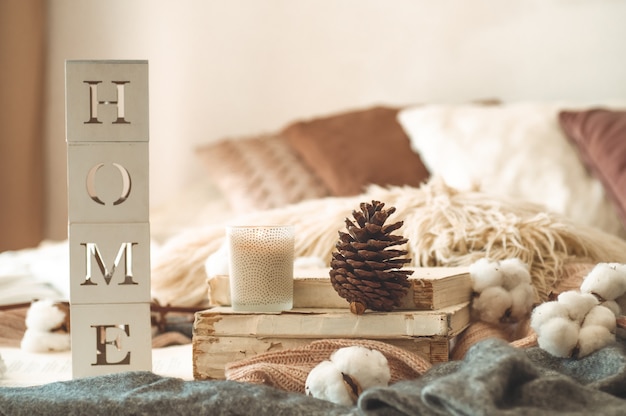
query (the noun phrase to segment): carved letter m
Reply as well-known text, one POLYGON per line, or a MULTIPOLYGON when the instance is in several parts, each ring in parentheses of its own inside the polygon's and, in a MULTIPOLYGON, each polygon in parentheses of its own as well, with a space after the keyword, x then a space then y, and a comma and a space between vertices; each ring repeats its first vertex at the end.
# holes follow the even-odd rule
POLYGON ((108 285, 112 279, 116 269, 120 264, 123 257, 125 259, 124 264, 125 271, 124 276, 124 281, 118 285, 138 285, 133 280, 132 264, 133 260, 132 251, 132 247, 139 243, 124 242, 121 245, 111 269, 107 268, 96 243, 81 243, 86 249, 86 270, 85 281, 80 285, 98 285, 92 281, 93 273, 93 259, 95 261, 107 285, 108 285))

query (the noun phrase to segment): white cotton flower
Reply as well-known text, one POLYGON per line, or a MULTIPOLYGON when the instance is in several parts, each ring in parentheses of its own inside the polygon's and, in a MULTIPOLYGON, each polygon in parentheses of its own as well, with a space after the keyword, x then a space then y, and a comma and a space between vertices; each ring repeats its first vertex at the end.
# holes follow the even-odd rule
POLYGON ((387 359, 381 352, 360 346, 352 346, 339 349, 332 354, 329 360, 321 362, 308 375, 305 384, 305 394, 321 399, 344 405, 351 406, 355 404, 359 394, 366 389, 377 386, 386 387, 390 380, 391 374, 387 359))
POLYGON ((65 321, 66 313, 54 305, 54 301, 47 299, 32 302, 27 312, 25 322, 27 329, 34 329, 44 331, 49 331, 60 326, 65 321))
POLYGON ((540 348, 557 357, 570 357, 578 342, 580 328, 578 324, 568 319, 559 317, 556 317, 549 320, 542 325, 539 332, 537 341, 540 348))
POLYGON ((475 295, 472 304, 473 314, 479 319, 492 324, 518 322, 528 317, 536 298, 534 287, 531 278, 528 265, 517 258, 511 258, 498 261, 492 261, 482 258, 470 265, 469 269, 475 295))
POLYGON ((551 354, 560 357, 569 357, 574 355, 578 358, 583 357, 605 346, 615 339, 615 332, 617 324, 615 311, 620 311, 617 303, 613 301, 605 301, 601 305, 595 296, 589 293, 582 293, 574 291, 560 293, 556 301, 545 303, 536 307, 531 316, 531 326, 537 334, 539 346, 551 354))
POLYGON ((599 305, 603 306, 609 309, 614 315, 616 318, 620 316, 622 310, 619 304, 614 300, 606 300, 599 305))
POLYGON ((379 351, 360 346, 351 346, 337 350, 331 355, 330 359, 341 372, 349 375, 357 381, 362 390, 377 386, 387 386, 391 377, 390 369, 386 357, 379 351))
POLYGON ((503 277, 499 267, 498 262, 491 262, 485 258, 481 258, 469 266, 469 273, 472 280, 473 288, 474 292, 482 292, 489 287, 502 286, 503 281, 503 277))
POLYGON ((524 319, 528 316, 532 309, 534 302, 535 295, 533 286, 527 283, 522 283, 514 287, 510 292, 512 301, 511 312, 511 317, 516 321, 520 321, 524 319))
POLYGON ((620 315, 624 315, 626 312, 626 294, 623 295, 615 299, 615 303, 616 302, 620 309, 620 315))
POLYGON ((549 320, 557 317, 565 319, 569 319, 568 309, 562 304, 556 301, 549 301, 541 304, 534 308, 531 315, 531 327, 539 336, 542 326, 549 320))
POLYGON ((588 326, 584 326, 580 329, 578 343, 578 358, 584 357, 595 351, 599 350, 615 340, 615 335, 606 328, 606 327, 598 325, 590 325, 588 326))
POLYGON ((597 305, 592 308, 587 314, 584 319, 581 327, 584 328, 588 326, 601 326, 605 328, 611 332, 614 332, 616 328, 616 317, 614 313, 609 309, 601 305, 597 305))
POLYGON ((582 293, 572 290, 560 293, 556 300, 567 308, 570 318, 580 324, 590 309, 599 304, 598 298, 588 293, 582 293))
POLYGON ((21 349, 25 351, 40 353, 54 351, 66 351, 71 349, 71 339, 69 333, 56 333, 34 329, 27 329, 21 341, 21 349))
POLYGON ((27 328, 21 341, 21 348, 26 351, 33 352, 65 351, 70 349, 70 337, 69 333, 63 332, 50 332, 62 326, 66 319, 66 312, 57 307, 54 301, 47 299, 32 302, 27 312, 25 323, 27 328))
POLYGON ((320 399, 329 401, 339 405, 351 406, 356 404, 346 388, 342 373, 332 361, 322 361, 310 371, 305 382, 305 393, 310 396, 320 399))
POLYGON ((531 278, 528 265, 517 258, 511 258, 500 261, 500 268, 503 278, 502 286, 507 290, 511 290, 519 285, 523 283, 527 284, 531 284, 531 278))
POLYGON ((479 319, 485 322, 496 324, 500 323, 503 318, 505 318, 512 307, 512 298, 511 293, 500 286, 496 286, 487 288, 474 298, 472 305, 472 309, 479 319))
POLYGON ((626 271, 623 265, 616 263, 598 263, 588 274, 584 279, 580 287, 581 292, 586 293, 592 293, 597 295, 606 300, 613 300, 626 293, 626 271))

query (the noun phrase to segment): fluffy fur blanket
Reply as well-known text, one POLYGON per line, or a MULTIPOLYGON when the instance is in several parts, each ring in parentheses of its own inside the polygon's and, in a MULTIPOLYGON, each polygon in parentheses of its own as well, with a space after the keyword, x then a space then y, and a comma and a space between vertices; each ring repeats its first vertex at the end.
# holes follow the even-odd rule
MULTIPOLYGON (((547 212, 542 206, 518 200, 475 191, 459 191, 445 185, 441 180, 435 178, 418 188, 372 186, 364 193, 355 197, 325 198, 306 201, 283 208, 252 213, 238 218, 232 223, 249 225, 290 224, 296 225, 295 256, 317 256, 329 262, 338 237, 337 231, 345 229, 345 219, 364 202, 378 200, 397 209, 389 221, 404 221, 404 225, 398 232, 408 238, 407 250, 414 266, 456 266, 469 265, 483 256, 493 260, 516 257, 529 264, 538 300, 545 301, 558 282, 565 266, 572 263, 626 262, 626 241, 599 230, 573 223, 562 216, 547 212)), ((161 303, 189 306, 200 305, 207 301, 207 288, 204 264, 208 256, 220 248, 225 238, 224 225, 213 225, 180 234, 165 245, 152 271, 153 294, 161 303)))

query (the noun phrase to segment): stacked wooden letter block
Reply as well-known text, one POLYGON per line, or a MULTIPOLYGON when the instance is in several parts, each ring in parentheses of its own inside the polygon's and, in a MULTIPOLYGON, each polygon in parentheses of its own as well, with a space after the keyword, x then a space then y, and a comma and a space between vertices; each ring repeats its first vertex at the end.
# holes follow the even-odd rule
POLYGON ((68 160, 71 330, 73 378, 133 370, 151 370, 150 275, 150 247, 148 173, 148 61, 66 61, 66 125, 68 160))

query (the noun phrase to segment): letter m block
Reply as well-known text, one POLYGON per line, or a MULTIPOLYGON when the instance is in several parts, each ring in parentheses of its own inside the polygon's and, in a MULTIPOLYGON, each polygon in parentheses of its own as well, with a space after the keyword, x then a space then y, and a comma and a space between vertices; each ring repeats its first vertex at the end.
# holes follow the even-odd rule
POLYGON ((70 224, 70 297, 72 305, 79 304, 112 303, 129 303, 150 302, 150 246, 149 227, 147 223, 127 224, 70 224))

